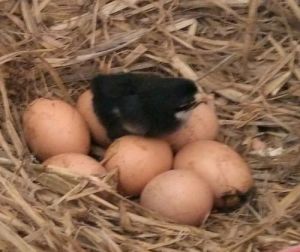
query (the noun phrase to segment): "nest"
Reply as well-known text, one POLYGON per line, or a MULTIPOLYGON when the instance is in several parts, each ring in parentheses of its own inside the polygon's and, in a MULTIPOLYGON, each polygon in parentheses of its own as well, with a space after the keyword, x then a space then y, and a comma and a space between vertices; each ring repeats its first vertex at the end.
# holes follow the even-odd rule
MULTIPOLYGON (((299 45, 300 9, 298 0, 226 0, 184 1, 116 0, 112 1, 58 0, 1 0, 0 5, 0 62, 1 70, 0 89, 1 93, 0 110, 1 131, 0 136, 0 251, 36 251, 162 251, 166 252, 179 251, 236 251, 271 252, 300 242, 300 181, 299 162, 300 88, 299 45), (229 213, 215 211, 200 228, 173 224, 143 209, 137 204, 118 194, 109 176, 102 178, 98 177, 82 178, 56 171, 46 171, 31 154, 25 144, 21 124, 21 115, 27 104, 37 97, 55 97, 73 103, 87 87, 90 79, 99 72, 155 72, 170 76, 183 76, 197 81, 204 91, 215 96, 216 106, 222 127, 218 140, 235 148, 247 161, 251 167, 256 185, 256 195, 240 208, 229 213), (263 150, 256 150, 257 143, 263 143, 263 150)), ((93 152, 100 154, 101 149, 94 145, 93 152)))

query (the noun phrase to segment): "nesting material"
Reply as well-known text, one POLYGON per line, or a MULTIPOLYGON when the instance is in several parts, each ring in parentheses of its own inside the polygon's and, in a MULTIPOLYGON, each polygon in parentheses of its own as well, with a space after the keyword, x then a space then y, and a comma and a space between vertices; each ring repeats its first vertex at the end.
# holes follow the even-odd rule
MULTIPOLYGON (((0 227, 0 246, 2 251, 115 251, 158 251, 162 252, 191 251, 223 252, 232 251, 250 251, 273 252, 299 244, 300 231, 298 222, 300 206, 299 137, 300 114, 299 103, 300 92, 299 43, 299 2, 295 0, 262 1, 238 0, 175 1, 125 0, 93 1, 71 0, 32 1, 2 0, 0 4, 1 33, 0 44, 0 185, 1 192, 0 227), (199 227, 177 225, 162 219, 119 194, 114 183, 116 174, 112 171, 103 176, 89 176, 84 178, 61 169, 47 169, 34 157, 26 144, 21 118, 25 109, 34 99, 42 97, 60 99, 73 105, 88 87, 88 83, 99 71, 112 73, 141 71, 172 76, 182 76, 194 79, 204 92, 215 96, 215 108, 220 124, 217 140, 225 143, 234 148, 247 162, 255 180, 256 195, 240 208, 230 213, 213 211, 208 219, 199 227), (266 150, 281 150, 268 155, 252 150, 252 140, 258 138, 267 146, 266 150)), ((98 146, 92 146, 90 153, 99 157, 98 146)))

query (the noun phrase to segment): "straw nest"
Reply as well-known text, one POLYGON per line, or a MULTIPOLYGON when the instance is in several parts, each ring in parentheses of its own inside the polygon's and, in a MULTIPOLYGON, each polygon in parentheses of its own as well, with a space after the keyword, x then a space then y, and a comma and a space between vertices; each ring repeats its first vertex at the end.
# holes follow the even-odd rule
MULTIPOLYGON (((0 251, 36 251, 163 251, 167 252, 178 251, 258 251, 271 251, 300 242, 299 130, 300 120, 299 98, 300 94, 299 40, 300 15, 299 0, 225 0, 187 1, 165 0, 161 1, 117 0, 113 1, 57 0, 0 0, 0 54, 1 76, 0 84, 1 96, 0 117, 1 121, 0 148, 0 251), (29 152, 23 138, 20 118, 26 105, 36 97, 57 97, 73 103, 81 92, 87 88, 89 80, 99 71, 106 72, 135 71, 157 72, 174 76, 183 76, 196 80, 205 92, 214 94, 218 113, 222 127, 219 140, 235 148, 247 161, 252 168, 256 183, 256 193, 248 203, 232 213, 214 212, 202 227, 196 228, 169 223, 143 210, 136 204, 122 197, 116 193, 110 176, 84 179, 59 172, 47 172, 29 152), (256 150, 258 145, 266 146, 263 150, 256 150)), ((93 152, 101 156, 101 149, 95 145, 93 152)))

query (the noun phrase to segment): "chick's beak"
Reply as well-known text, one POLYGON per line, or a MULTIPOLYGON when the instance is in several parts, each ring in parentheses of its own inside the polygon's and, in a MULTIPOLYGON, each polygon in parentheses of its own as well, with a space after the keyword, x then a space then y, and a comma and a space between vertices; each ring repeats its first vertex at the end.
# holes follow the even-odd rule
POLYGON ((203 101, 203 95, 200 93, 198 91, 194 97, 196 103, 199 104, 203 101))
POLYGON ((206 98, 205 94, 201 93, 202 92, 197 92, 194 97, 194 101, 196 106, 200 105, 201 103, 205 103, 207 101, 206 98))

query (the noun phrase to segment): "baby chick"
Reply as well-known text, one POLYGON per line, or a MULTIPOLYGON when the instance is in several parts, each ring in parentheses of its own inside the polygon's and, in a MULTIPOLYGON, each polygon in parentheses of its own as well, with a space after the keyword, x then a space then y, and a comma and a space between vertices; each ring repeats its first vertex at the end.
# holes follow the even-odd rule
POLYGON ((189 112, 194 108, 201 103, 201 96, 195 83, 189 79, 180 78, 162 77, 154 74, 136 73, 121 73, 117 74, 98 74, 91 82, 91 90, 93 94, 93 108, 95 113, 106 129, 109 138, 113 140, 125 135, 138 135, 154 137, 170 133, 178 128, 188 117, 189 112))

